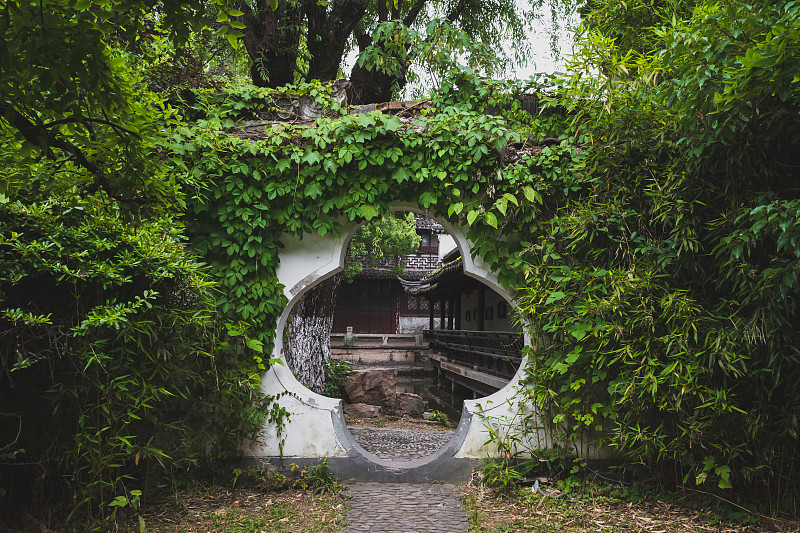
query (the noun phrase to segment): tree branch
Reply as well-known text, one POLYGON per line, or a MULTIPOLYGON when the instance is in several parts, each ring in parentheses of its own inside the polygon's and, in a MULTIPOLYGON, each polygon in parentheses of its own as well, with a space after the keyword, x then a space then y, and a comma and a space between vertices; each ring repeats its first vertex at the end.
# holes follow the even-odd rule
POLYGON ((403 24, 408 27, 413 25, 417 17, 426 3, 426 0, 417 0, 413 6, 410 9, 407 15, 403 19, 403 24))
POLYGON ((446 19, 452 24, 461 17, 462 13, 468 4, 468 0, 459 0, 452 10, 447 14, 446 19))
POLYGON ((53 121, 42 125, 43 128, 48 129, 67 123, 78 123, 93 122, 108 125, 116 131, 120 131, 135 137, 139 140, 141 140, 141 136, 135 132, 106 119, 83 117, 77 118, 74 117, 70 118, 66 118, 53 121))
POLYGON ((40 147, 47 158, 53 160, 57 159, 51 148, 58 148, 70 154, 78 165, 84 168, 96 176, 99 180, 105 181, 101 169, 86 158, 85 154, 76 146, 56 136, 44 124, 36 124, 29 119, 9 104, 0 102, 0 114, 8 121, 11 126, 19 131, 28 142, 40 147))

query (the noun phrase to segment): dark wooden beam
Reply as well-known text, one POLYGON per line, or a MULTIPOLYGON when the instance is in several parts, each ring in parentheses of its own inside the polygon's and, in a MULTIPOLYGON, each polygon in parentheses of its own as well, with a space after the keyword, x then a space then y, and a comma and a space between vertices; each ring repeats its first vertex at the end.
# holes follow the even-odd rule
POLYGON ((479 331, 485 331, 485 322, 484 318, 485 306, 485 288, 481 287, 478 291, 478 306, 477 329, 479 331))
POLYGON ((462 296, 460 290, 456 295, 454 299, 455 303, 455 330, 462 330, 461 316, 462 312, 461 300, 462 296))

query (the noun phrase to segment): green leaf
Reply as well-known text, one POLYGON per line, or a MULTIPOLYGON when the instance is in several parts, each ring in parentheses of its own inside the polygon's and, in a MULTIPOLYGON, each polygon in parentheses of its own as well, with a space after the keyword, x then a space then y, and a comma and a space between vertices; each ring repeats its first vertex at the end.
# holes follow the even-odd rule
POLYGON ((305 196, 312 198, 316 198, 322 194, 323 190, 322 186, 317 182, 312 182, 307 185, 304 192, 305 196))
POLYGON ((485 219, 486 223, 496 229, 497 229, 498 225, 498 222, 496 217, 493 213, 489 212, 487 212, 485 216, 485 219))
POLYGON ((124 507, 128 505, 129 504, 129 500, 124 496, 117 496, 107 505, 110 507, 124 507))
POLYGON ((309 150, 302 159, 302 161, 310 165, 318 163, 321 159, 320 153, 313 150, 309 150))
POLYGON ((464 206, 462 202, 456 202, 458 203, 451 204, 448 208, 448 216, 452 216, 454 213, 459 215, 462 211, 464 206))
POLYGON ((528 201, 532 203, 536 202, 542 204, 542 199, 541 195, 530 186, 524 186, 523 189, 523 193, 528 201))
POLYGON ((436 196, 431 193, 427 191, 421 195, 419 201, 420 206, 426 209, 433 205, 437 204, 437 200, 436 196))
POLYGON ((556 291, 550 294, 550 295, 545 302, 545 305, 548 305, 564 298, 566 295, 564 292, 560 291, 556 291))
POLYGON ((402 183, 410 179, 414 175, 411 171, 405 167, 400 167, 394 171, 392 178, 397 182, 402 183))
POLYGON ((395 116, 390 116, 384 119, 384 123, 387 131, 391 131, 394 132, 398 130, 401 126, 402 122, 399 117, 395 116))
POLYGON ((361 216, 366 220, 371 220, 379 215, 379 211, 374 207, 370 205, 362 205, 359 209, 361 216))
POLYGON ((581 356, 583 350, 581 346, 577 346, 569 353, 565 359, 565 362, 570 365, 574 364, 581 356))
POLYGON ((356 121, 359 126, 364 128, 374 126, 375 124, 375 117, 370 114, 362 114, 357 117, 356 121))
POLYGON ((477 210, 471 210, 467 215, 467 221, 470 226, 473 224, 479 215, 479 211, 477 210))
POLYGON ((588 331, 592 329, 591 323, 585 322, 580 323, 574 323, 568 326, 568 331, 575 339, 579 341, 586 337, 588 331))
POLYGON ((505 197, 502 197, 497 199, 495 203, 495 206, 498 210, 504 216, 506 216, 507 211, 507 207, 508 201, 505 197))
POLYGON ((256 339, 247 339, 246 344, 247 347, 259 353, 263 353, 263 343, 260 341, 256 339))

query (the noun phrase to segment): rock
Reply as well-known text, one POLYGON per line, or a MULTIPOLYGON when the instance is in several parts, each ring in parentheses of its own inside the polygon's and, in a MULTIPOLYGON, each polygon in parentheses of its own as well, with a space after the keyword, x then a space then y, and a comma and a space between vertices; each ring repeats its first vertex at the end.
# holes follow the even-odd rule
POLYGON ((396 398, 396 403, 395 414, 398 416, 402 416, 406 415, 411 416, 420 416, 425 410, 425 403, 423 398, 417 394, 409 393, 397 393, 396 398))
POLYGON ((394 414, 396 395, 397 372, 393 369, 372 369, 370 370, 358 370, 350 373, 345 388, 346 394, 352 403, 363 403, 375 406, 380 406, 384 414, 394 414))
POLYGON ((381 411, 380 407, 375 405, 371 405, 364 403, 358 403, 356 404, 346 404, 343 406, 343 410, 346 415, 363 418, 371 418, 379 416, 381 411))

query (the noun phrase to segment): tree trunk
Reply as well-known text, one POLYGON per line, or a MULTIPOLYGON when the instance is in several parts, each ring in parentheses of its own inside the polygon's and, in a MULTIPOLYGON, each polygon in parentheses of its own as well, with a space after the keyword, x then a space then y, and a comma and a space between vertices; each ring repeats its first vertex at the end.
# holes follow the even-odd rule
POLYGON ((395 92, 392 88, 396 87, 398 91, 403 89, 407 83, 404 73, 398 76, 391 76, 381 72, 373 71, 356 65, 352 68, 350 79, 351 85, 348 91, 348 103, 352 105, 364 105, 374 103, 380 103, 390 101, 395 98, 395 92))
POLYGON ((294 82, 302 25, 302 11, 300 2, 293 0, 279 0, 278 7, 274 12, 268 0, 258 0, 253 3, 243 0, 236 2, 236 8, 245 13, 239 20, 245 24, 243 42, 252 61, 251 76, 254 85, 265 87, 278 87, 294 82))
POLYGON ((347 42, 355 27, 364 16, 368 5, 368 0, 335 0, 332 4, 329 13, 327 5, 322 5, 316 0, 305 0, 305 9, 308 23, 307 44, 310 54, 309 69, 306 78, 324 81, 334 80, 338 77, 339 69, 347 42))
POLYGON ((299 381, 316 393, 324 394, 326 377, 325 364, 330 358, 330 336, 332 329, 334 312, 341 282, 341 275, 337 274, 309 291, 292 309, 287 326, 284 353, 289 367, 299 381))
MULTIPOLYGON (((348 103, 356 105, 362 105, 391 101, 407 84, 406 69, 410 66, 410 62, 403 71, 395 75, 390 75, 369 70, 356 64, 352 69, 350 78, 351 84, 348 94, 348 103)), ((354 25, 353 33, 360 52, 374 44, 373 36, 360 25, 354 25)), ((428 0, 416 0, 404 17, 401 22, 408 27, 412 26, 428 0)), ((392 7, 392 12, 379 12, 379 21, 384 22, 390 20, 399 20, 400 14, 396 7, 392 7)), ((384 5, 379 2, 379 6, 384 5)))

